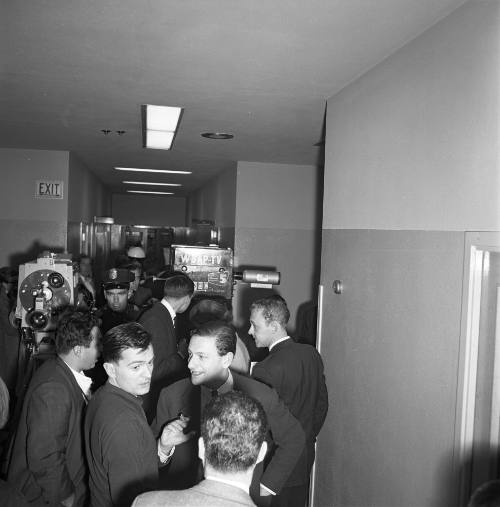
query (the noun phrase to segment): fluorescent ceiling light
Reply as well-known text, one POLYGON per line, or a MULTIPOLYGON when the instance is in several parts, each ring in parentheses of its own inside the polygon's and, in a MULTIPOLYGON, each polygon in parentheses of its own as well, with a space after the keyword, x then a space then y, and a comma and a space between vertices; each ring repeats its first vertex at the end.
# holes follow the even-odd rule
POLYGON ((180 117, 183 109, 179 107, 148 105, 142 105, 143 133, 143 143, 145 148, 160 149, 168 150, 171 146, 177 129, 180 117))
POLYGON ((175 132, 156 130, 146 130, 146 148, 157 149, 163 149, 167 150, 171 147, 175 132))
POLYGON ((175 174, 192 174, 192 172, 190 171, 167 170, 155 169, 130 168, 123 167, 115 167, 115 170, 125 171, 138 172, 162 173, 175 174))
POLYGON ((147 191, 131 190, 127 190, 127 192, 131 193, 150 194, 156 194, 169 195, 173 195, 173 192, 169 192, 153 191, 147 191))
POLYGON ((167 186, 178 187, 182 185, 180 184, 169 183, 153 182, 133 181, 123 181, 124 184, 142 185, 161 186, 167 186))
POLYGON ((182 108, 178 107, 161 106, 151 105, 146 105, 146 129, 151 130, 175 132, 176 131, 182 108))

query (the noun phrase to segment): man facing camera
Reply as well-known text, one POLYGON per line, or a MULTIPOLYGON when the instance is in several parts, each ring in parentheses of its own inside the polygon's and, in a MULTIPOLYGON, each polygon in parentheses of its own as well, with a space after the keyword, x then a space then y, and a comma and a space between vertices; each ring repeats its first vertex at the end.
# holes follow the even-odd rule
MULTIPOLYGON (((152 429, 158 434, 164 424, 181 414, 190 418, 189 428, 199 432, 201 415, 205 406, 212 397, 233 391, 240 391, 259 401, 264 408, 272 437, 268 434, 269 453, 263 474, 260 464, 256 469, 250 495, 258 505, 268 505, 272 496, 278 495, 302 453, 305 442, 304 433, 298 421, 294 418, 273 389, 248 377, 229 370, 236 349, 236 337, 234 328, 225 322, 213 321, 205 324, 196 330, 189 343, 189 359, 188 366, 192 378, 183 379, 162 390, 158 403, 156 418, 152 429)), ((198 483, 202 476, 199 465, 197 441, 193 440, 178 446, 164 477, 162 470, 161 485, 163 489, 184 489, 198 483)))
POLYGON ((150 385, 154 354, 150 335, 137 323, 125 323, 111 329, 103 338, 102 354, 108 382, 98 390, 89 404, 85 421, 86 452, 89 465, 91 502, 92 507, 129 506, 135 497, 143 492, 158 488, 158 468, 167 463, 177 445, 189 439, 192 435, 182 433, 187 424, 187 419, 179 418, 166 425, 157 442, 148 424, 142 406, 141 396, 148 393, 150 385))
POLYGON ((196 507, 223 507, 236 505, 255 506, 248 494, 254 469, 257 463, 263 460, 267 449, 265 438, 267 430, 266 416, 260 403, 241 392, 233 391, 211 399, 205 408, 201 426, 201 436, 199 440, 199 456, 203 463, 206 478, 197 485, 189 489, 180 491, 161 491, 142 494, 135 501, 132 507, 158 507, 166 505, 182 505, 196 507))
POLYGON ((60 505, 77 507, 86 505, 88 495, 87 482, 87 467, 83 449, 82 421, 91 382, 82 372, 94 366, 99 352, 98 343, 100 336, 97 319, 89 314, 69 309, 60 318, 56 333, 56 343, 57 357, 46 361, 38 368, 31 380, 24 402, 12 453, 12 459, 8 473, 8 480, 24 494, 29 503, 36 505, 60 505))

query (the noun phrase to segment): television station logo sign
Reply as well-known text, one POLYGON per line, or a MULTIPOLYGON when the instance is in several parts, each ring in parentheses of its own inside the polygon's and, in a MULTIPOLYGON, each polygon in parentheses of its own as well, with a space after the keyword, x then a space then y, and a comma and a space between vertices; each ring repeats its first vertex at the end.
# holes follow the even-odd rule
POLYGON ((35 197, 45 199, 63 199, 63 195, 64 181, 60 180, 37 180, 36 182, 35 197))

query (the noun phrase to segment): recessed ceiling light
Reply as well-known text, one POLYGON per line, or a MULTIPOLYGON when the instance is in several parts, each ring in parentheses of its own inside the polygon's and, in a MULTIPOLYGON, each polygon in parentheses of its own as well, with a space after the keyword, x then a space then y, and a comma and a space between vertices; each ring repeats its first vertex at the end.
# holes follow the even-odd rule
POLYGON ((127 192, 131 193, 150 194, 172 195, 173 195, 173 192, 169 192, 153 191, 147 191, 131 190, 127 190, 127 192))
POLYGON ((172 183, 149 182, 135 181, 134 181, 123 181, 124 184, 143 185, 160 186, 164 186, 179 187, 182 185, 177 183, 176 184, 172 183))
POLYGON ((179 107, 148 105, 142 105, 143 132, 143 142, 145 148, 160 149, 170 150, 177 129, 179 120, 183 109, 179 107))
POLYGON ((125 171, 138 172, 162 173, 175 174, 192 174, 192 172, 190 171, 167 170, 155 169, 130 168, 123 167, 115 167, 115 170, 125 171))
POLYGON ((234 135, 229 133, 211 132, 204 132, 206 133, 201 133, 201 136, 209 139, 222 140, 226 140, 231 139, 235 136, 234 135))

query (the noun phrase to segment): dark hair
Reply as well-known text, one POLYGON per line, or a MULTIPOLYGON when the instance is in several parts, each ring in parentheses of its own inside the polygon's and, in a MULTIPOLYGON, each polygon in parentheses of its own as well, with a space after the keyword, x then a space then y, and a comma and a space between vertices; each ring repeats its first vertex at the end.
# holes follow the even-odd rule
POLYGON ((179 299, 186 296, 192 296, 194 292, 194 284, 192 280, 185 274, 181 272, 175 272, 166 279, 164 287, 164 297, 170 298, 179 299))
POLYGON ((57 325, 55 341, 56 343, 56 350, 58 354, 67 354, 73 347, 78 346, 89 347, 92 340, 91 332, 94 327, 98 327, 99 323, 97 317, 89 312, 79 311, 69 307, 60 314, 57 325))
POLYGON ((235 353, 236 349, 236 332, 233 326, 224 321, 214 320, 205 323, 200 326, 193 332, 192 336, 214 337, 216 342, 217 353, 222 356, 230 352, 235 353))
POLYGON ((216 470, 223 472, 237 472, 246 470, 256 463, 260 449, 265 438, 267 430, 267 422, 265 413, 260 403, 242 392, 232 391, 211 399, 205 408, 201 426, 201 433, 205 446, 205 457, 207 462, 216 470))
POLYGON ((122 351, 131 348, 135 349, 146 350, 151 343, 151 336, 139 323, 133 322, 128 322, 111 328, 104 336, 102 342, 102 357, 104 362, 117 362, 121 357, 122 351))
POLYGON ((197 328, 210 321, 218 320, 230 323, 232 319, 232 315, 227 303, 223 300, 210 299, 206 298, 199 301, 193 305, 189 313, 190 324, 195 328, 197 328))
POLYGON ((0 282, 8 283, 12 283, 17 282, 18 278, 18 270, 14 268, 8 267, 4 267, 0 268, 0 282))
POLYGON ((127 255, 121 253, 115 260, 114 267, 116 268, 127 269, 131 271, 134 271, 138 269, 142 270, 142 264, 138 260, 134 259, 131 260, 127 255))
POLYGON ((286 327, 290 317, 290 313, 284 298, 278 295, 273 295, 256 301, 250 306, 250 311, 257 310, 261 310, 264 318, 267 324, 274 322, 279 323, 282 327, 286 327))
POLYGON ((469 502, 468 507, 500 507, 500 480, 492 480, 481 485, 475 490, 469 502))

